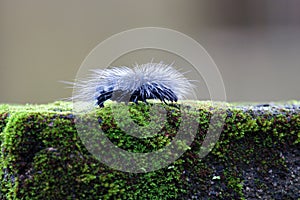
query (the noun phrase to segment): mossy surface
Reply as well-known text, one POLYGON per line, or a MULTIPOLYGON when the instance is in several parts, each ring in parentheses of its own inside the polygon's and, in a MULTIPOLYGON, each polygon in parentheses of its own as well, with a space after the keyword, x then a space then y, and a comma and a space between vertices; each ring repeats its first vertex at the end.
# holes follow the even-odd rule
MULTIPOLYGON (((75 118, 72 112, 72 103, 58 102, 46 105, 0 105, 1 159, 1 198, 6 199, 189 199, 196 198, 243 199, 247 180, 243 176, 244 172, 251 168, 259 169, 255 182, 256 186, 263 190, 270 186, 261 178, 271 170, 277 170, 283 173, 287 170, 286 161, 281 152, 299 148, 300 136, 300 110, 298 102, 281 103, 276 105, 258 106, 251 104, 244 105, 238 104, 232 105, 227 103, 225 109, 222 104, 205 102, 189 102, 182 103, 181 111, 176 107, 160 105, 166 112, 166 117, 164 123, 160 123, 159 118, 151 115, 151 105, 139 104, 140 105, 129 104, 130 118, 123 118, 117 124, 116 113, 112 111, 113 102, 102 109, 96 109, 90 113, 79 118, 75 118), (184 130, 187 136, 196 131, 196 135, 190 147, 182 146, 186 152, 177 160, 164 168, 149 173, 131 173, 115 170, 98 161, 84 146, 78 134, 75 124, 81 119, 83 124, 96 123, 103 131, 108 139, 116 146, 130 152, 139 153, 146 153, 160 150, 172 142, 183 120, 191 119, 197 121, 197 127, 188 127, 184 130), (201 160, 198 156, 213 112, 219 112, 220 116, 225 116, 225 122, 220 137, 211 152, 201 160), (125 120, 130 120, 142 127, 149 126, 157 134, 147 138, 137 138, 125 133, 131 127, 125 127, 131 122, 125 120)), ((88 137, 92 139, 97 137, 97 130, 89 133, 88 137)), ((150 166, 160 163, 146 163, 141 167, 146 169, 150 166)), ((124 116, 121 110, 117 115, 124 116)), ((148 132, 139 132, 146 135, 148 132)))

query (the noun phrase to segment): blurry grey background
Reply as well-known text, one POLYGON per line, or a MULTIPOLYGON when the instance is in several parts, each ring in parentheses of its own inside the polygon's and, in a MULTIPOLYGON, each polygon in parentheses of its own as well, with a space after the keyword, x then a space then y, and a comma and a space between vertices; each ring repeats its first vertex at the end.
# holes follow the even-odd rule
MULTIPOLYGON (((300 99, 300 36, 300 0, 205 0, 153 0, 149 1, 133 0, 122 1, 118 0, 103 1, 99 0, 28 0, 24 1, 8 0, 0 0, 0 103, 47 103, 72 95, 72 90, 65 87, 59 80, 73 81, 78 69, 86 56, 97 44, 114 34, 133 28, 151 26, 169 28, 179 31, 195 39, 205 48, 215 61, 222 75, 225 86, 228 101, 272 101, 296 99, 300 99)), ((124 64, 130 63, 132 60, 123 60, 124 64)), ((207 98, 205 93, 203 99, 207 98)))

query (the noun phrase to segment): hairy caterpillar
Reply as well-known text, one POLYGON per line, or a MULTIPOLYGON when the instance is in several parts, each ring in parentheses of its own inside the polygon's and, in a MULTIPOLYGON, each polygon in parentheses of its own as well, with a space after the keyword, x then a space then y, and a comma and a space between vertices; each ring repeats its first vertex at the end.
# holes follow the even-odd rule
POLYGON ((178 71, 170 65, 163 64, 162 62, 158 63, 154 63, 150 62, 150 63, 140 65, 136 64, 133 69, 125 66, 102 69, 94 69, 88 79, 79 81, 73 85, 76 92, 73 96, 73 100, 78 101, 96 101, 96 104, 100 107, 104 107, 104 102, 109 99, 121 102, 133 102, 137 104, 140 101, 147 103, 147 99, 158 99, 167 105, 167 101, 173 103, 185 97, 191 90, 193 86, 190 81, 186 78, 178 71))

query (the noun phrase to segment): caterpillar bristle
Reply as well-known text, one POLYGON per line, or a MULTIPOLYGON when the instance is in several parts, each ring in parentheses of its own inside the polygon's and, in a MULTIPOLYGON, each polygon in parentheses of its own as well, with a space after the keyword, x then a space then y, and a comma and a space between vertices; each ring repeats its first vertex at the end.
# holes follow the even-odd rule
POLYGON ((139 101, 147 103, 147 99, 156 99, 166 104, 169 102, 173 103, 185 97, 192 90, 193 86, 190 81, 174 68, 170 65, 163 64, 162 62, 158 63, 150 63, 139 65, 136 64, 133 69, 125 66, 103 69, 95 69, 90 72, 92 72, 89 78, 85 80, 80 80, 73 85, 75 91, 72 97, 73 101, 95 102, 100 107, 104 107, 104 102, 108 100, 113 100, 119 102, 133 102, 137 104, 139 101))

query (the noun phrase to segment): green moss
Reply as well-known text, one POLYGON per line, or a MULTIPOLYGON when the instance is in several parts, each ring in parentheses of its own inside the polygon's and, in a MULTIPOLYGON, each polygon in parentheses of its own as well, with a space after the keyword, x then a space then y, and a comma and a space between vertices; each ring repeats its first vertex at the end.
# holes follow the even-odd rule
MULTIPOLYGON (((255 114, 256 110, 249 106, 244 106, 242 110, 238 105, 227 105, 225 110, 222 103, 186 101, 180 108, 158 104, 164 112, 165 121, 161 123, 161 116, 157 113, 151 113, 150 105, 140 104, 129 104, 129 111, 118 107, 118 104, 108 103, 105 108, 97 109, 85 115, 79 116, 75 119, 72 112, 72 103, 58 102, 46 105, 0 105, 1 179, 1 198, 6 199, 177 199, 184 198, 199 191, 206 192, 210 181, 214 180, 221 185, 216 188, 223 198, 230 198, 243 199, 243 181, 241 177, 241 172, 243 168, 251 166, 259 167, 262 173, 266 173, 269 169, 276 168, 286 170, 285 160, 280 154, 281 149, 297 145, 300 140, 300 111, 281 108, 275 111, 265 110, 259 114, 255 114), (184 130, 186 136, 191 137, 193 132, 198 132, 190 148, 183 144, 178 143, 176 147, 184 149, 185 153, 175 162, 164 168, 152 172, 136 174, 113 170, 93 157, 83 144, 76 129, 84 128, 82 124, 93 125, 102 129, 106 137, 116 146, 130 152, 141 153, 146 153, 160 150, 171 143, 183 122, 191 119, 197 122, 197 128, 188 123, 184 130), (226 117, 225 124, 219 123, 215 124, 214 129, 223 128, 219 139, 210 153, 201 160, 197 156, 207 132, 212 115, 216 112, 226 117), (125 130, 131 130, 136 134, 149 137, 140 138, 127 134, 125 130), (134 123, 141 127, 149 127, 149 129, 139 129, 133 130, 129 123, 134 123), (75 127, 76 120, 83 120, 79 127, 75 127), (215 171, 216 165, 223 170, 215 171), (260 159, 263 154, 265 159, 260 159)), ((93 141, 99 136, 96 129, 85 135, 93 141)), ((161 163, 150 163, 146 162, 140 167, 146 169, 161 163)), ((264 185, 258 179, 257 184, 264 185)), ((97 147, 102 144, 92 144, 97 147)))

